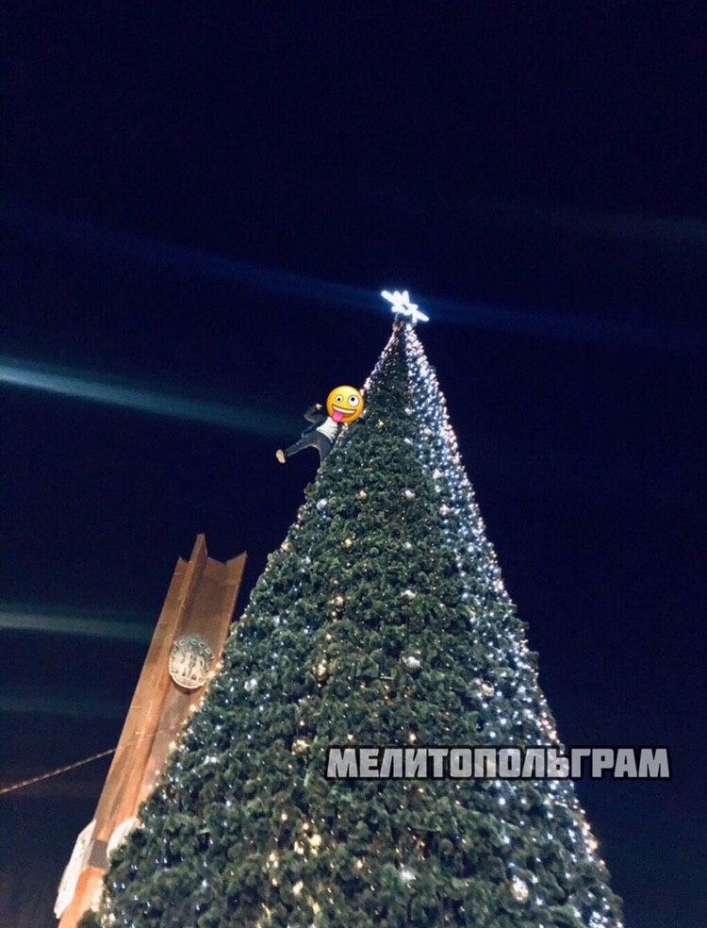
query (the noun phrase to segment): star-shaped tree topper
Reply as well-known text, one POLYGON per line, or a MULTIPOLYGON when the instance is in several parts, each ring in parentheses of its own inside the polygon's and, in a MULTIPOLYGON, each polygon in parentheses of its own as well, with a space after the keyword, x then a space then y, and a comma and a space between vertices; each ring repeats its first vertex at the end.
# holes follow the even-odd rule
POLYGON ((402 316, 409 317, 413 326, 419 321, 429 321, 429 317, 419 310, 418 305, 411 303, 408 291, 393 291, 392 293, 384 290, 380 293, 384 299, 391 303, 391 310, 396 316, 402 316))

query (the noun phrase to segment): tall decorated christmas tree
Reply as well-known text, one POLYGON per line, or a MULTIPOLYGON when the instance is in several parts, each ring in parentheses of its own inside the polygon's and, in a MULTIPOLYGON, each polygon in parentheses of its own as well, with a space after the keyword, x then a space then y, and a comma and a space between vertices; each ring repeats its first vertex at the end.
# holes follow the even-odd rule
POLYGON ((399 315, 389 341, 365 387, 366 409, 358 421, 345 428, 306 493, 306 500, 280 549, 272 554, 227 645, 221 669, 172 756, 163 779, 142 810, 140 826, 114 854, 97 923, 102 925, 213 928, 232 925, 349 928, 456 925, 478 928, 621 928, 621 908, 569 779, 327 779, 327 749, 333 745, 560 745, 552 716, 537 681, 535 659, 509 596, 462 464, 439 386, 412 325, 399 315))

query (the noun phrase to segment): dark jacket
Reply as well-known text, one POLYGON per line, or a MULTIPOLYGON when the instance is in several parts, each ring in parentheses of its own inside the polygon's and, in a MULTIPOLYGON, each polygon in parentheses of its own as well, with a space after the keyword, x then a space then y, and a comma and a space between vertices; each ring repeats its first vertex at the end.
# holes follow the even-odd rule
POLYGON ((322 409, 317 409, 315 405, 311 405, 304 414, 304 419, 313 424, 304 429, 304 435, 316 430, 318 426, 325 422, 328 417, 326 410, 322 409))

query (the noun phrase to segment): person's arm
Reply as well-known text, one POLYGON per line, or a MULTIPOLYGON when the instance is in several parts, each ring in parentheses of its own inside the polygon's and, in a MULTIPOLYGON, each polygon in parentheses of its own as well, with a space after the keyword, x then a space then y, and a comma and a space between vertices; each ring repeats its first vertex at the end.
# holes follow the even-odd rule
POLYGON ((322 420, 322 417, 327 418, 323 411, 321 404, 314 404, 308 408, 308 409, 304 414, 304 418, 311 423, 317 423, 322 420))

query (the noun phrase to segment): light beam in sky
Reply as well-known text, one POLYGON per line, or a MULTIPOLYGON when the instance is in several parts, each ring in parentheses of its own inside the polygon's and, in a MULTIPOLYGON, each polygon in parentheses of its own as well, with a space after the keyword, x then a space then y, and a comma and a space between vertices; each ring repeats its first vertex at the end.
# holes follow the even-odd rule
POLYGON ((25 689, 20 690, 10 689, 3 691, 2 702, 2 713, 51 715, 74 718, 103 718, 107 719, 124 717, 127 707, 123 702, 83 697, 73 698, 44 690, 40 691, 25 689))
MULTIPOLYGON (((16 604, 0 604, 0 633, 55 635, 117 641, 146 647, 154 634, 155 618, 130 613, 130 621, 119 617, 122 613, 109 614, 101 612, 94 616, 72 614, 48 608, 40 610, 16 604)), ((15 688, 4 686, 1 699, 3 713, 50 715, 69 718, 119 718, 124 716, 126 707, 123 703, 92 697, 73 696, 33 686, 15 688)))
MULTIPOLYGON (((169 270, 176 279, 221 281, 232 286, 330 306, 334 312, 341 306, 379 313, 377 291, 364 287, 347 285, 218 255, 196 248, 148 239, 86 222, 16 206, 0 206, 0 222, 17 236, 51 243, 62 242, 68 249, 124 259, 138 265, 169 270)), ((660 352, 703 353, 706 343, 704 332, 664 323, 644 324, 621 319, 621 313, 610 308, 600 317, 527 308, 517 309, 477 302, 457 301, 426 296, 422 302, 432 310, 436 322, 554 340, 609 344, 660 352)), ((598 234, 602 232, 610 239, 623 235, 634 236, 642 229, 648 237, 681 248, 688 242, 702 247, 707 235, 707 223, 660 220, 649 224, 635 217, 602 217, 609 223, 604 227, 600 218, 569 213, 560 219, 566 224, 578 223, 584 217, 585 226, 598 234)), ((525 214, 517 213, 519 221, 525 214)))
POLYGON ((141 643, 149 641, 154 631, 155 619, 151 625, 146 617, 138 616, 132 621, 116 618, 106 618, 71 615, 45 610, 39 612, 8 604, 0 606, 0 631, 67 635, 79 637, 97 638, 141 643))
POLYGON ((97 379, 95 374, 65 371, 17 359, 0 356, 0 384, 53 393, 88 401, 102 403, 167 417, 199 422, 218 427, 272 437, 280 437, 293 429, 294 419, 280 414, 244 407, 206 401, 149 390, 137 385, 97 379))

